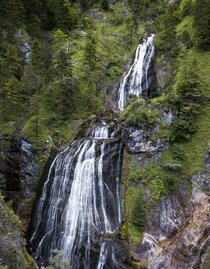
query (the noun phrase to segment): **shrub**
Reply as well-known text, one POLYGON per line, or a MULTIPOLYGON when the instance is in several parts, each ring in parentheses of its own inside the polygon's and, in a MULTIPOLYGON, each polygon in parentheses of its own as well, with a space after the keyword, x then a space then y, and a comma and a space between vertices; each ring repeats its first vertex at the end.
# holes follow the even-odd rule
POLYGON ((123 112, 121 118, 124 119, 125 119, 126 125, 130 126, 133 125, 154 125, 158 122, 158 118, 156 113, 151 110, 150 108, 146 107, 145 103, 146 102, 141 99, 130 104, 123 112))
POLYGON ((59 250, 55 249, 55 251, 54 249, 50 258, 50 265, 45 269, 61 269, 65 268, 65 269, 69 268, 70 269, 70 266, 68 266, 68 262, 65 260, 63 260, 63 252, 59 250))

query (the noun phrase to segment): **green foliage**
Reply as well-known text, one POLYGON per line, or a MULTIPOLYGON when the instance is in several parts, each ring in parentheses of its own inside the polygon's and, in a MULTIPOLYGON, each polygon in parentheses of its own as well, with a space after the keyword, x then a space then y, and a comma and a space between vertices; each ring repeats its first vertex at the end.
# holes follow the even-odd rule
POLYGON ((169 171, 165 171, 160 165, 156 164, 152 164, 148 165, 145 167, 141 168, 137 168, 135 165, 131 164, 130 167, 129 180, 137 180, 141 182, 147 186, 150 190, 151 192, 151 196, 153 201, 156 202, 159 200, 161 195, 166 195, 172 193, 177 187, 178 182, 177 181, 177 177, 169 171))
MULTIPOLYGON (((210 124, 209 120, 210 114, 210 108, 209 104, 203 104, 201 108, 200 107, 200 112, 196 118, 197 131, 193 134, 187 139, 183 140, 175 141, 170 145, 169 149, 164 152, 161 157, 161 165, 164 167, 167 163, 176 162, 183 165, 178 173, 182 179, 188 180, 195 174, 199 172, 205 171, 205 163, 204 161, 207 147, 208 147, 210 139, 210 124)), ((181 128, 180 131, 181 133, 181 128)))
POLYGON ((194 117, 191 110, 190 112, 188 109, 188 112, 183 111, 179 111, 179 113, 173 122, 172 126, 171 139, 173 141, 187 140, 190 139, 191 135, 195 133, 197 129, 197 125, 196 125, 194 117))
POLYGON ((129 220, 134 227, 141 233, 143 233, 145 229, 146 225, 148 221, 148 205, 144 195, 144 191, 141 187, 139 188, 135 198, 133 206, 131 215, 129 220))
POLYGON ((55 249, 57 250, 53 250, 52 255, 50 258, 50 265, 45 268, 48 269, 65 269, 69 268, 70 269, 70 266, 68 266, 68 261, 64 260, 63 259, 63 252, 59 250, 55 249))
POLYGON ((210 266, 210 247, 208 247, 206 253, 205 257, 206 255, 205 259, 202 264, 202 268, 204 269, 208 269, 210 266))
POLYGON ((1 1, 0 16, 0 25, 1 33, 3 29, 4 30, 8 31, 7 35, 13 34, 17 28, 22 26, 23 25, 23 21, 24 15, 23 17, 24 12, 24 8, 23 1, 19 0, 16 1, 12 0, 8 0, 6 1, 1 1))
POLYGON ((210 4, 209 0, 195 0, 194 4, 193 5, 193 13, 194 17, 193 26, 195 30, 195 34, 194 39, 195 47, 201 50, 205 51, 210 50, 210 15, 209 17, 210 11, 210 4))
POLYGON ((53 43, 52 52, 53 55, 52 60, 51 70, 52 82, 52 88, 50 93, 51 97, 50 99, 51 105, 52 110, 55 114, 60 115, 61 119, 65 119, 69 118, 70 114, 75 110, 78 92, 75 80, 72 73, 71 52, 69 48, 68 36, 59 29, 54 33, 53 37, 54 45, 53 43))
MULTIPOLYGON (((136 245, 140 243, 143 237, 143 231, 142 233, 143 228, 141 229, 132 224, 130 220, 131 220, 134 206, 135 206, 135 201, 138 201, 139 189, 143 187, 138 186, 138 188, 136 185, 134 186, 130 184, 129 183, 126 193, 126 197, 125 204, 127 219, 122 228, 122 237, 123 235, 125 239, 129 240, 129 243, 132 245, 136 245)), ((145 212, 145 219, 147 218, 147 212, 145 212)), ((147 203, 145 203, 145 207, 147 208, 147 203)), ((146 225, 146 221, 145 220, 145 225, 146 225)))
POLYGON ((157 122, 158 124, 158 118, 155 112, 153 112, 150 108, 146 106, 145 102, 142 98, 131 103, 123 112, 121 116, 121 118, 125 120, 125 121, 128 126, 135 125, 144 125, 142 126, 155 125, 157 122))
POLYGON ((174 161, 170 162, 169 162, 164 165, 164 169, 175 172, 180 171, 181 167, 182 169, 182 164, 178 162, 174 161))
POLYGON ((107 11, 109 8, 109 1, 107 0, 101 0, 101 5, 102 9, 107 11))
POLYGON ((176 1, 174 1, 165 6, 165 7, 160 15, 157 19, 155 23, 156 32, 158 32, 156 43, 157 49, 158 47, 158 52, 164 54, 164 55, 168 60, 173 61, 174 61, 175 56, 176 58, 178 54, 178 49, 176 37, 176 25, 178 24, 179 20, 178 14, 177 10, 178 6, 176 1))
POLYGON ((0 259, 3 266, 0 268, 5 269, 18 268, 23 269, 28 268, 35 269, 36 267, 34 260, 30 257, 25 248, 25 243, 21 236, 21 230, 20 232, 21 224, 19 218, 14 212, 11 206, 11 202, 10 204, 6 204, 3 199, 2 195, 0 193, 0 232, 2 241, 1 242, 1 246, 0 259))
POLYGON ((94 34, 93 30, 89 29, 87 35, 86 44, 84 50, 84 63, 88 68, 88 73, 95 70, 96 68, 97 51, 96 38, 94 34))
POLYGON ((184 17, 181 22, 177 25, 176 30, 178 40, 184 44, 187 48, 189 48, 193 47, 194 30, 193 23, 193 16, 189 16, 191 15, 184 17))
POLYGON ((182 19, 183 18, 186 16, 187 16, 191 15, 192 7, 192 1, 190 0, 182 0, 179 6, 179 15, 182 19))
POLYGON ((198 63, 197 59, 191 51, 184 50, 180 56, 179 61, 179 69, 176 78, 176 83, 174 87, 178 95, 177 101, 178 113, 176 118, 173 122, 172 127, 172 133, 171 140, 179 140, 188 139, 196 132, 197 128, 195 120, 199 113, 202 100, 205 95, 205 83, 201 80, 199 76, 198 63))
POLYGON ((196 57, 189 51, 185 50, 183 50, 181 55, 180 56, 180 63, 175 86, 178 94, 180 95, 180 100, 181 98, 183 102, 191 102, 195 99, 198 98, 202 98, 204 94, 204 89, 205 85, 199 77, 198 65, 198 61, 196 57))

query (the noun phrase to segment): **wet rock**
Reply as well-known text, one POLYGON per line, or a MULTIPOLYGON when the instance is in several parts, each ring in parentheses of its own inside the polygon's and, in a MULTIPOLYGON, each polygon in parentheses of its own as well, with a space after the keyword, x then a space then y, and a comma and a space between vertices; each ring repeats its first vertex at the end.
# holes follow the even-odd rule
POLYGON ((151 235, 147 233, 145 233, 141 244, 140 246, 136 247, 134 252, 133 253, 133 258, 136 260, 147 260, 151 257, 156 253, 158 248, 159 248, 158 241, 151 235))
POLYGON ((126 149, 129 153, 138 153, 153 152, 162 151, 166 149, 167 148, 167 144, 159 139, 155 141, 153 141, 149 140, 149 137, 154 134, 157 130, 159 126, 157 126, 152 129, 142 128, 136 127, 124 128, 123 135, 123 141, 125 145, 126 149))
POLYGON ((9 142, 9 138, 5 136, 0 136, 0 190, 5 190, 6 188, 6 179, 5 175, 6 167, 6 162, 5 158, 9 151, 9 146, 10 146, 9 142))
POLYGON ((7 199, 15 201, 14 202, 14 209, 17 210, 19 201, 20 201, 23 188, 23 184, 20 177, 20 170, 21 150, 21 138, 18 136, 14 136, 11 140, 10 144, 10 148, 8 153, 5 158, 6 158, 6 163, 5 174, 7 183, 6 188, 6 193, 7 199))
POLYGON ((10 145, 10 149, 7 153, 5 157, 5 174, 7 186, 6 187, 6 195, 7 199, 14 201, 14 209, 18 213, 19 205, 23 199, 29 199, 35 197, 35 191, 37 184, 39 173, 38 166, 35 161, 35 157, 33 153, 31 144, 18 135, 15 135, 11 140, 10 145))
POLYGON ((29 142, 23 139, 21 139, 21 153, 20 172, 20 176, 24 186, 23 191, 23 195, 25 199, 29 199, 33 197, 34 197, 36 189, 38 179, 39 175, 39 169, 38 165, 35 160, 35 157, 33 153, 32 146, 29 142))

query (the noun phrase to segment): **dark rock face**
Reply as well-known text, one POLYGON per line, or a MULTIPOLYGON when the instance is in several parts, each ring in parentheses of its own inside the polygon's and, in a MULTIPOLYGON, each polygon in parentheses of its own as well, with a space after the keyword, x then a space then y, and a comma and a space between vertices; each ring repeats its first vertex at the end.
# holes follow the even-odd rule
POLYGON ((10 142, 8 137, 4 136, 0 136, 0 188, 1 190, 5 190, 6 188, 6 179, 5 175, 6 169, 6 155, 8 154, 9 150, 9 142, 10 142))
POLYGON ((19 205, 22 199, 26 199, 33 198, 35 194, 35 190, 37 185, 37 180, 39 175, 39 171, 38 166, 35 161, 35 157, 32 151, 31 144, 18 135, 13 137, 10 143, 10 149, 6 155, 5 167, 6 187, 6 198, 14 201, 14 207, 15 211, 18 211, 19 205))
POLYGON ((24 200, 25 199, 29 199, 34 196, 36 190, 37 184, 37 180, 39 176, 39 169, 38 165, 35 160, 35 157, 32 150, 32 146, 30 143, 23 139, 21 139, 21 153, 20 172, 20 176, 24 186, 23 191, 24 200))
POLYGON ((166 149, 167 148, 167 144, 159 139, 156 140, 158 141, 151 141, 150 142, 149 137, 157 132, 158 128, 158 126, 153 127, 155 128, 146 128, 136 127, 124 128, 123 133, 123 141, 127 151, 130 153, 134 153, 155 152, 162 151, 166 149))

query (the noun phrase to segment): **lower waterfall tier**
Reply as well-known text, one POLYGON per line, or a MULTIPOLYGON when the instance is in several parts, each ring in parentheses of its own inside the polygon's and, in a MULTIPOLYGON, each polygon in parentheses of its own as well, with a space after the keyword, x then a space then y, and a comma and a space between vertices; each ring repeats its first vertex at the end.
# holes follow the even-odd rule
POLYGON ((120 268, 115 256, 114 239, 121 224, 120 187, 120 175, 122 148, 120 141, 113 139, 112 133, 109 140, 108 127, 102 126, 102 127, 97 126, 93 131, 90 138, 75 141, 67 148, 62 152, 58 154, 52 164, 46 181, 44 185, 41 197, 37 205, 33 228, 33 233, 30 240, 32 245, 35 246, 39 258, 44 261, 49 259, 53 251, 57 249, 63 251, 63 257, 69 264, 72 269, 97 269, 120 268))

